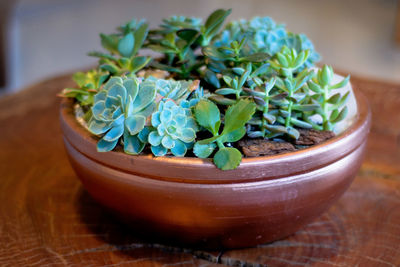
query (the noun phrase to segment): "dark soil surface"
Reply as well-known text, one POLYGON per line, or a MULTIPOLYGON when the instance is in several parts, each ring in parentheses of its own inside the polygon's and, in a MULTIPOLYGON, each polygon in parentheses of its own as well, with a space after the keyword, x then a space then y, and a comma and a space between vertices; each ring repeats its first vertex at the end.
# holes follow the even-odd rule
POLYGON ((246 139, 239 141, 238 145, 245 157, 252 157, 272 155, 284 153, 306 148, 320 143, 325 141, 335 136, 335 134, 331 131, 319 131, 311 129, 297 129, 300 133, 300 137, 296 140, 279 140, 257 139, 246 139))

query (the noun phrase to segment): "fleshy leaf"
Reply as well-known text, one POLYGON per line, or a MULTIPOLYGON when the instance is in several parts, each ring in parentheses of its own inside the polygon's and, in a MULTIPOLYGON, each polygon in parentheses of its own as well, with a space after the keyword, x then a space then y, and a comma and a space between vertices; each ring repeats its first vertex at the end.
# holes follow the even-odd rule
POLYGON ((245 99, 246 100, 242 99, 235 104, 227 109, 225 116, 225 124, 224 129, 222 135, 226 134, 244 126, 245 123, 249 120, 250 120, 256 109, 256 104, 255 104, 249 100, 245 99))
POLYGON ((111 142, 119 139, 122 135, 124 131, 124 127, 123 125, 119 125, 119 126, 114 127, 105 134, 103 138, 105 142, 106 141, 111 142))
POLYGON ((214 162, 217 167, 222 170, 231 170, 236 169, 239 165, 241 161, 242 157, 242 155, 238 149, 230 147, 226 147, 218 150, 213 159, 214 162))
POLYGON ((167 149, 165 148, 161 145, 157 146, 151 146, 151 150, 154 155, 157 156, 163 156, 167 153, 167 149))
POLYGON ((148 139, 149 143, 153 146, 159 146, 161 144, 162 136, 161 136, 156 132, 158 131, 153 131, 149 133, 148 139))
POLYGON ((128 154, 136 155, 140 153, 143 149, 145 145, 138 137, 137 135, 130 135, 130 134, 125 132, 124 135, 124 152, 128 154))
POLYGON ((110 142, 103 139, 102 139, 98 141, 97 146, 97 151, 100 152, 107 152, 113 150, 118 142, 118 139, 110 142))
POLYGON ((125 125, 127 129, 131 135, 135 135, 139 133, 143 129, 145 125, 146 119, 144 116, 138 115, 133 115, 125 119, 125 125))
POLYGON ((130 33, 126 35, 119 41, 118 46, 118 50, 121 55, 125 57, 130 57, 133 51, 134 47, 134 41, 135 43, 134 37, 132 33, 130 33))
POLYGON ((220 124, 220 113, 218 108, 215 104, 210 101, 206 100, 200 100, 198 104, 195 106, 194 113, 196 120, 199 124, 200 125, 209 130, 214 135, 218 134, 218 132, 220 124))
POLYGON ((193 150, 194 153, 197 157, 202 158, 206 158, 210 156, 215 149, 216 147, 216 143, 204 144, 195 143, 193 150))
POLYGON ((110 123, 108 123, 103 121, 99 121, 93 118, 90 122, 88 128, 93 134, 98 135, 102 134, 108 131, 111 127, 110 123))
POLYGON ((182 157, 186 154, 187 150, 187 145, 183 142, 179 140, 175 140, 175 145, 171 150, 171 151, 173 155, 178 157, 182 157))

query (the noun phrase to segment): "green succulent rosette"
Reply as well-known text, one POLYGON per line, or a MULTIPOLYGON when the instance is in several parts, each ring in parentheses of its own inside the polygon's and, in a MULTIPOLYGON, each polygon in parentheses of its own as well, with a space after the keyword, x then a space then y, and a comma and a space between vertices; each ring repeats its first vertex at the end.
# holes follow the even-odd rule
POLYGON ((158 110, 151 115, 151 123, 154 128, 150 133, 148 137, 148 141, 150 144, 152 153, 156 156, 165 156, 169 150, 174 156, 183 157, 186 153, 188 148, 192 147, 196 137, 196 132, 199 130, 190 108, 190 103, 187 101, 182 101, 179 105, 170 99, 159 103, 158 110))
POLYGON ((101 152, 109 151, 113 150, 122 136, 123 140, 125 154, 139 154, 143 149, 145 144, 139 134, 145 127, 147 117, 151 115, 154 110, 156 105, 154 101, 156 94, 156 90, 153 81, 144 81, 141 83, 136 77, 130 78, 113 77, 107 82, 102 90, 94 96, 94 104, 92 108, 92 112, 93 116, 89 122, 88 127, 93 134, 102 136, 97 145, 97 150, 101 152))

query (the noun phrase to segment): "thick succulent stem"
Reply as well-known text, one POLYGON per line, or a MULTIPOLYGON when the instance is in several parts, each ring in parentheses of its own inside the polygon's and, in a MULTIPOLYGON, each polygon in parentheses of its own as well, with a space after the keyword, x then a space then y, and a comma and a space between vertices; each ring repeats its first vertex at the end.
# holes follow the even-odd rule
POLYGON ((221 149, 225 147, 223 143, 219 140, 217 138, 216 142, 219 149, 221 149))
POLYGON ((323 111, 321 115, 322 115, 323 123, 323 130, 331 130, 328 123, 328 97, 329 99, 328 90, 328 86, 325 85, 323 88, 323 96, 322 109, 323 111))

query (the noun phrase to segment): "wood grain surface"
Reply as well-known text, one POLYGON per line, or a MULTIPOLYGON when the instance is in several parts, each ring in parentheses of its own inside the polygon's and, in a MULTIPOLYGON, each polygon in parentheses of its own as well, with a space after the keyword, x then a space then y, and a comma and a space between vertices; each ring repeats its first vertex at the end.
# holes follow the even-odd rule
POLYGON ((61 88, 73 85, 68 75, 44 81, 15 95, 3 97, 0 102, 0 266, 224 266, 400 266, 400 85, 389 84, 360 78, 352 78, 353 85, 364 92, 372 105, 373 121, 366 159, 357 177, 348 192, 325 214, 287 239, 253 248, 228 251, 199 251, 148 243, 139 239, 135 230, 120 223, 85 192, 70 166, 64 151, 58 119, 59 100, 55 95, 61 88))

